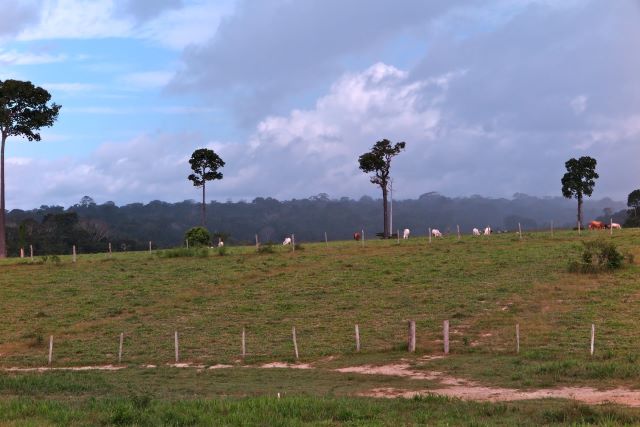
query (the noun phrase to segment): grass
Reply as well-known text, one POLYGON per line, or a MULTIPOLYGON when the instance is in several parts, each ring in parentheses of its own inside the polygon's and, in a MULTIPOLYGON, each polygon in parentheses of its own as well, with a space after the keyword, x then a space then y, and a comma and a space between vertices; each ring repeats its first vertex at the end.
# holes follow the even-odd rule
MULTIPOLYGON (((250 364, 273 360, 292 361, 291 326, 296 326, 302 361, 316 361, 332 354, 338 358, 318 364, 325 368, 362 363, 384 363, 410 357, 406 352, 406 320, 415 319, 418 325, 417 356, 442 353, 441 326, 444 319, 451 321, 451 356, 430 362, 429 368, 492 385, 527 388, 573 385, 637 387, 640 383, 638 356, 640 301, 640 230, 623 230, 610 237, 607 232, 583 233, 582 238, 571 232, 527 233, 521 241, 516 235, 435 239, 430 245, 423 237, 404 241, 367 241, 364 249, 359 242, 304 243, 304 251, 274 245, 271 252, 257 253, 253 247, 226 247, 224 256, 219 256, 216 249, 204 254, 173 252, 80 255, 75 265, 68 256, 55 263, 12 259, 0 261, 0 297, 3 319, 0 325, 0 366, 38 366, 46 364, 49 336, 54 335, 54 366, 116 363, 119 332, 125 332, 124 363, 132 368, 124 372, 96 373, 0 374, 0 414, 26 399, 25 407, 37 413, 29 389, 53 394, 62 414, 94 410, 96 423, 106 422, 102 415, 131 404, 125 390, 145 394, 143 384, 156 383, 148 420, 159 420, 165 410, 192 416, 193 411, 214 415, 223 404, 235 408, 268 402, 252 396, 272 395, 280 385, 294 391, 295 396, 319 396, 323 399, 300 398, 318 417, 310 417, 308 423, 330 423, 345 398, 351 407, 373 405, 383 413, 400 413, 417 402, 381 402, 345 397, 390 382, 401 388, 426 387, 425 383, 360 375, 347 376, 326 370, 315 372, 285 372, 238 368, 200 377, 177 370, 144 370, 135 367, 149 363, 162 365, 173 360, 173 331, 179 330, 182 362, 250 364), (616 271, 590 275, 569 273, 569 261, 580 254, 582 242, 599 238, 611 239, 622 251, 635 255, 636 263, 616 271), (353 326, 360 325, 363 354, 354 354, 353 326), (240 360, 241 328, 246 327, 248 358, 240 360), (589 357, 590 324, 596 324, 596 353, 589 357), (521 324, 521 354, 515 354, 515 323, 521 324), (99 401, 68 402, 63 396, 89 396, 99 401), (175 380, 174 375, 187 376, 166 394, 160 391, 175 380), (233 400, 214 403, 192 399, 210 399, 233 395, 233 400), (209 375, 220 375, 211 387, 209 375)), ((542 422, 580 422, 562 402, 532 412, 530 404, 511 405, 514 424, 529 417, 542 422)), ((465 404, 462 416, 482 411, 483 404, 465 404)), ((419 411, 411 410, 405 423, 421 423, 419 411)), ((349 425, 365 423, 358 417, 332 421, 349 425)), ((384 424, 395 418, 382 416, 365 421, 384 424)), ((606 420, 607 410, 597 409, 593 419, 606 420)), ((443 404, 445 408, 460 408, 461 402, 443 404)), ((294 419, 274 419, 274 424, 287 424, 294 419)), ((441 415, 455 425, 455 415, 441 415)), ((478 424, 490 422, 479 416, 478 424)), ((56 419, 41 418, 56 425, 56 419)))

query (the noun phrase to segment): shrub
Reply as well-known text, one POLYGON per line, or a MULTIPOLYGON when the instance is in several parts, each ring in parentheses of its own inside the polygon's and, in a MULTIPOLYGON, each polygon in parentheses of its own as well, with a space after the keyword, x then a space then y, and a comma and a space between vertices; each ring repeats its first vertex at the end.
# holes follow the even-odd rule
POLYGON ((157 255, 162 258, 167 258, 190 257, 195 257, 206 258, 209 252, 208 248, 202 247, 197 248, 178 248, 165 250, 157 252, 157 255))
POLYGON ((206 228, 198 226, 190 229, 185 233, 185 238, 189 243, 190 246, 198 247, 199 246, 210 246, 211 237, 209 232, 206 228))
POLYGON ((260 245, 258 248, 258 253, 261 254, 267 254, 274 253, 275 251, 274 246, 272 242, 270 242, 264 245, 260 245))
POLYGON ((603 240, 594 240, 596 241, 583 242, 583 249, 579 260, 572 260, 569 265, 570 272, 587 273, 595 273, 603 271, 616 269, 622 267, 625 257, 617 248, 614 243, 603 240))
POLYGON ((219 257, 220 256, 225 256, 227 253, 227 247, 225 246, 219 246, 217 249, 219 257))

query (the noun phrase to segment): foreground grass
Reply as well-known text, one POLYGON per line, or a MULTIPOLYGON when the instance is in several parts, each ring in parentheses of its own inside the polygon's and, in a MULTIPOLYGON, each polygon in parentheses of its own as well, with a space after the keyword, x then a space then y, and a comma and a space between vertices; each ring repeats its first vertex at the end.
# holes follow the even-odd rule
MULTIPOLYGON (((397 243, 393 241, 367 241, 365 248, 354 242, 304 245, 304 251, 278 247, 273 254, 256 254, 252 248, 228 248, 227 256, 189 257, 167 258, 145 253, 81 256, 75 265, 65 256, 60 264, 9 260, 0 263, 0 298, 4 321, 0 323, 0 366, 36 366, 46 364, 49 335, 54 335, 54 365, 77 365, 113 363, 117 360, 118 335, 125 332, 124 363, 134 366, 147 363, 164 364, 173 359, 173 330, 180 331, 181 360, 197 363, 240 363, 240 333, 247 328, 248 364, 268 360, 292 360, 291 327, 296 326, 302 360, 315 360, 327 355, 343 355, 337 363, 349 364, 365 356, 372 363, 386 363, 406 347, 406 319, 417 320, 419 354, 441 353, 441 322, 449 318, 452 330, 451 357, 434 362, 434 368, 492 384, 526 388, 564 384, 617 385, 640 386, 637 350, 640 334, 636 319, 640 317, 640 270, 637 263, 614 273, 595 275, 568 274, 567 260, 577 252, 582 239, 611 238, 607 233, 583 233, 582 237, 566 231, 552 237, 547 233, 526 234, 522 241, 514 235, 496 235, 486 238, 442 239, 429 244, 423 237, 397 243), (364 356, 354 355, 353 326, 359 323, 364 356), (596 356, 588 356, 590 323, 596 323, 596 356), (515 355, 514 326, 519 322, 522 338, 520 355, 515 355)), ((615 244, 639 257, 640 231, 623 230, 612 237, 615 244)))

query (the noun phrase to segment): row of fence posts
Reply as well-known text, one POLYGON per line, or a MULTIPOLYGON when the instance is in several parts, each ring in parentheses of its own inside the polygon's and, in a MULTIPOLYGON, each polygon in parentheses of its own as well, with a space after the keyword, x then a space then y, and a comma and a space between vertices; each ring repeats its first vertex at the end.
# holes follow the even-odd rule
MULTIPOLYGON (((72 256, 73 262, 76 262, 77 258, 76 246, 72 245, 72 256)), ((361 231, 361 246, 365 247, 365 232, 363 228, 361 231)), ((428 228, 428 242, 432 244, 432 228, 428 228)), ((255 241, 256 249, 259 249, 260 244, 258 234, 255 234, 255 241)), ((552 219, 550 223, 550 228, 551 236, 554 237, 554 223, 552 219)), ((30 258, 33 262, 34 254, 33 245, 29 245, 30 253, 30 258)), ((518 231, 519 239, 522 239, 522 230, 521 223, 518 223, 518 231)), ((291 234, 292 246, 292 251, 295 252, 295 235, 291 234)), ((461 240, 460 226, 457 224, 457 241, 461 240)), ((328 247, 328 236, 326 230, 324 233, 324 239, 326 247, 328 247)), ((112 255, 112 245, 109 241, 108 246, 108 253, 111 258, 112 255)), ((152 254, 152 241, 148 241, 148 252, 152 254)), ((20 258, 25 258, 24 248, 20 248, 20 258)), ((612 218, 610 220, 610 235, 613 235, 612 218)), ((397 233, 397 243, 400 244, 400 233, 398 228, 397 233)), ((189 249, 189 240, 185 240, 186 248, 189 249)), ((581 234, 581 227, 578 223, 578 233, 581 234)))
MULTIPOLYGON (((408 320, 408 334, 407 351, 411 353, 416 352, 416 324, 415 320, 408 320)), ((442 328, 443 342, 443 353, 447 356, 450 352, 450 327, 449 320, 444 320, 442 328)), ((295 359, 299 360, 299 352, 297 340, 297 335, 295 326, 293 326, 291 333, 295 359)), ((174 341, 175 363, 179 363, 180 359, 179 344, 179 335, 177 329, 174 333, 174 341)), ((242 358, 247 357, 246 340, 246 330, 243 326, 241 338, 241 350, 242 358)), ((359 325, 355 323, 355 347, 357 353, 361 351, 360 331, 359 325)), ((595 324, 591 324, 590 347, 590 355, 593 356, 595 349, 595 324)), ((122 362, 124 339, 124 331, 119 336, 118 363, 122 362)), ((518 323, 515 326, 516 354, 520 354, 520 327, 518 323)), ((51 365, 53 358, 53 350, 54 338, 52 334, 49 341, 48 364, 51 365)))

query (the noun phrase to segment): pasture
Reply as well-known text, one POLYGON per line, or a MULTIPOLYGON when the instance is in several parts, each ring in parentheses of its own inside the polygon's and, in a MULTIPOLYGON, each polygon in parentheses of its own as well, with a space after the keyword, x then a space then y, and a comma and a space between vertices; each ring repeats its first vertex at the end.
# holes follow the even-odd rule
POLYGON ((467 403, 442 397, 384 400, 359 397, 379 388, 400 393, 442 388, 429 371, 487 386, 527 390, 582 386, 596 389, 635 388, 640 384, 640 277, 640 230, 615 230, 612 237, 608 231, 572 232, 508 234, 427 240, 424 236, 402 240, 367 240, 363 248, 359 242, 304 243, 293 253, 290 247, 274 246, 274 252, 257 253, 253 247, 228 247, 223 257, 215 249, 198 256, 166 257, 154 252, 79 255, 76 264, 68 257, 29 260, 11 259, 0 262, 0 296, 2 315, 0 328, 0 413, 15 415, 6 419, 81 424, 88 421, 77 414, 90 413, 94 422, 115 422, 111 415, 143 405, 144 410, 123 419, 125 423, 154 423, 225 422, 242 425, 240 412, 249 417, 275 417, 272 424, 321 423, 349 424, 406 422, 485 423, 639 422, 640 411, 617 407, 591 408, 564 401, 504 403, 467 403), (568 260, 579 255, 582 240, 611 239, 622 251, 635 255, 635 263, 614 272, 589 275, 568 273, 568 260), (119 333, 124 332, 122 370, 110 372, 8 372, 7 368, 46 367, 50 335, 54 336, 52 368, 117 364, 119 333), (402 363, 421 378, 336 371, 343 367, 389 365, 402 363), (273 362, 296 364, 291 336, 291 328, 295 325, 301 363, 313 369, 263 369, 262 364, 273 362), (407 353, 407 320, 417 321, 417 353, 407 353), (449 320, 451 327, 451 355, 442 357, 442 321, 449 320), (167 366, 174 361, 174 331, 179 331, 181 368, 167 366), (595 354, 588 354, 591 323, 596 327, 595 354), (355 353, 354 324, 359 324, 362 350, 355 353), (247 355, 241 358, 241 332, 245 327, 247 355), (520 324, 520 354, 515 349, 515 324, 520 324), (32 400, 47 395, 45 404, 32 400))

